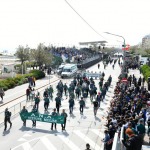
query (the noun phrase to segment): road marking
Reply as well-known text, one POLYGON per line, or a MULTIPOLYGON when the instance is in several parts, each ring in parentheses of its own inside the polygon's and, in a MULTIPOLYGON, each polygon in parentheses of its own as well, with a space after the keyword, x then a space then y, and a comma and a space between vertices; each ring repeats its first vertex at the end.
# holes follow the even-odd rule
POLYGON ((23 150, 33 150, 31 146, 27 141, 25 144, 24 142, 23 146, 22 144, 23 150))
POLYGON ((71 148, 71 150, 79 150, 81 149, 77 147, 72 141, 65 137, 58 135, 58 136, 67 146, 71 148))
POLYGON ((100 146, 98 145, 85 135, 79 131, 73 131, 73 133, 74 133, 84 140, 86 143, 90 143, 90 146, 94 148, 94 150, 99 150, 100 148, 100 146))
POLYGON ((26 133, 26 134, 23 135, 23 137, 30 137, 31 135, 26 133))
POLYGON ((49 141, 47 137, 43 137, 41 138, 40 139, 40 140, 44 145, 47 149, 48 150, 57 150, 54 146, 50 141, 50 139, 49 141))
POLYGON ((21 141, 26 142, 27 140, 26 139, 22 138, 21 138, 17 141, 23 142, 21 141))
POLYGON ((97 135, 101 138, 103 139, 104 137, 104 131, 98 131, 101 129, 95 130, 97 129, 91 129, 92 132, 97 135))

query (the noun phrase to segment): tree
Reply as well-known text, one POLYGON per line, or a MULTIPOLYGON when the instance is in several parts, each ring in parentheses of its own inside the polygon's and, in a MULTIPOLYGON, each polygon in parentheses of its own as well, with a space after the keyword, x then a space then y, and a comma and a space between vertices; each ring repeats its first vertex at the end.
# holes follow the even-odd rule
POLYGON ((149 56, 150 54, 150 49, 145 49, 146 54, 149 56))
POLYGON ((30 59, 29 58, 30 53, 29 55, 30 48, 26 45, 25 49, 23 46, 19 45, 18 47, 15 55, 17 56, 17 59, 18 57, 21 63, 21 66, 18 71, 20 72, 18 73, 22 73, 22 74, 26 72, 26 68, 24 62, 30 59))
POLYGON ((15 54, 20 61, 21 63, 21 65, 23 65, 25 61, 29 60, 29 51, 30 49, 27 45, 24 49, 24 47, 20 45, 19 46, 17 49, 16 54, 15 54))
POLYGON ((131 54, 134 54, 136 52, 137 48, 137 46, 131 46, 129 50, 131 54))
POLYGON ((34 60, 37 64, 39 66, 41 66, 45 64, 47 66, 49 66, 51 64, 53 56, 52 55, 44 45, 45 44, 40 43, 37 48, 38 49, 31 49, 31 55, 34 60))

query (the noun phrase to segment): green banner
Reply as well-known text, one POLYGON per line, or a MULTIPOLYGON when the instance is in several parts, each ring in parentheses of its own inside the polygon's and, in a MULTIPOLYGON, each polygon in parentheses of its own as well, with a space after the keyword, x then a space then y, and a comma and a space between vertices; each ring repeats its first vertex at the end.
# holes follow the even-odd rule
POLYGON ((64 116, 54 116, 45 114, 35 113, 29 112, 27 113, 20 113, 20 116, 22 120, 33 120, 43 122, 54 123, 63 124, 64 122, 64 116))

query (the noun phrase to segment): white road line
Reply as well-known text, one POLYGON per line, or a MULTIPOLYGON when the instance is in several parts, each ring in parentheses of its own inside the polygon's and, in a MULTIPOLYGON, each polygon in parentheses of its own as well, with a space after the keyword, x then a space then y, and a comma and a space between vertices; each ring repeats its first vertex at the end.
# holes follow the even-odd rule
POLYGON ((22 140, 22 142, 26 142, 27 140, 23 138, 21 138, 17 140, 21 142, 22 140))
POLYGON ((97 135, 101 138, 103 139, 104 137, 104 131, 98 131, 101 129, 96 130, 98 129, 91 129, 92 132, 97 135))
POLYGON ((71 150, 80 150, 80 148, 79 148, 70 140, 66 137, 60 135, 56 135, 69 147, 70 147, 71 150))
POLYGON ((27 142, 22 145, 23 149, 24 150, 32 150, 32 149, 31 145, 27 142))
POLYGON ((22 136, 24 137, 30 137, 31 135, 27 133, 22 136))
POLYGON ((50 139, 49 141, 47 137, 43 137, 41 138, 40 139, 40 140, 44 145, 47 149, 48 150, 57 150, 55 146, 54 148, 54 146, 51 142, 50 139))
POLYGON ((86 143, 90 143, 90 145, 93 149, 94 147, 94 150, 99 150, 100 148, 100 146, 98 145, 85 135, 79 131, 73 131, 73 133, 74 133, 84 140, 86 143))

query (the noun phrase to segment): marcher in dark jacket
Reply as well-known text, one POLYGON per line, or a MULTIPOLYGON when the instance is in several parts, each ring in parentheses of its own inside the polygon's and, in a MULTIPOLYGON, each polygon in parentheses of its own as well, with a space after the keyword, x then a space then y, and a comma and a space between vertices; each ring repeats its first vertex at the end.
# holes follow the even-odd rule
POLYGON ((11 114, 10 110, 9 112, 7 107, 5 110, 4 126, 5 127, 4 130, 5 132, 7 128, 7 121, 10 125, 10 129, 12 126, 12 122, 10 120, 11 114))
POLYGON ((132 129, 128 129, 127 128, 126 133, 129 138, 127 141, 122 140, 124 141, 122 141, 124 145, 126 148, 126 150, 141 150, 142 145, 142 141, 141 140, 138 136, 133 133, 132 129))
POLYGON ((98 103, 98 107, 100 107, 101 99, 101 95, 99 91, 98 94, 96 98, 96 99, 98 103))

